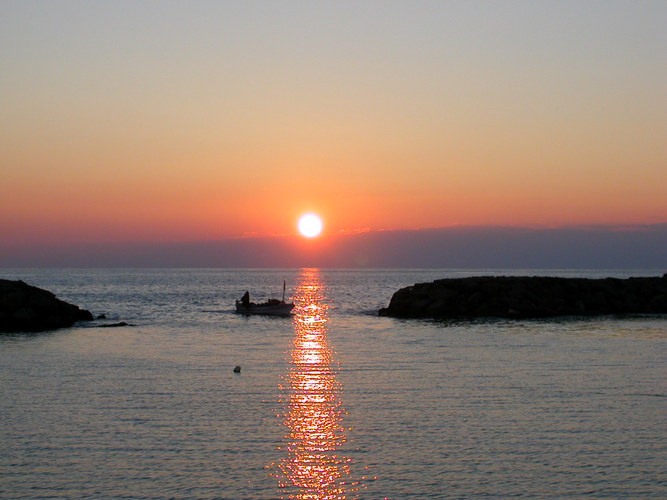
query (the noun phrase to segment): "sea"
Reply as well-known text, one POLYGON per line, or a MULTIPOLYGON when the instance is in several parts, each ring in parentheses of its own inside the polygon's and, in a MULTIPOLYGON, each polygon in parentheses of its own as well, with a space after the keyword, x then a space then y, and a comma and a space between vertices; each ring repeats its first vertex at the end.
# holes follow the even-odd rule
POLYGON ((484 275, 529 275, 579 277, 661 276, 665 270, 416 269, 364 270, 292 269, 0 269, 0 278, 24 280, 105 318, 46 333, 0 335, 0 499, 322 499, 667 498, 667 316, 573 317, 544 320, 463 319, 454 321, 404 320, 377 316, 398 288, 439 278, 484 275), (234 303, 247 289, 255 302, 283 295, 296 304, 292 317, 245 316, 234 313, 234 303), (124 321, 128 326, 105 327, 124 321))

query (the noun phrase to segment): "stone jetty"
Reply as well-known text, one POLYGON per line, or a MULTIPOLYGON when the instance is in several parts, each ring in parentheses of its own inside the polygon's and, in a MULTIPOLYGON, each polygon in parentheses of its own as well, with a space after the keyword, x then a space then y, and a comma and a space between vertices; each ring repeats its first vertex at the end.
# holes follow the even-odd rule
POLYGON ((667 274, 661 277, 640 277, 624 279, 612 278, 596 279, 576 278, 491 276, 443 279, 427 283, 420 283, 403 288, 394 293, 387 308, 380 309, 379 315, 403 318, 481 318, 486 317, 509 318, 541 318, 563 316, 585 316, 627 314, 667 314, 667 274))
POLYGON ((88 311, 56 298, 53 293, 27 284, 22 281, 17 281, 0 279, 0 333, 17 332, 36 332, 68 327, 79 321, 93 320, 92 314, 88 311))

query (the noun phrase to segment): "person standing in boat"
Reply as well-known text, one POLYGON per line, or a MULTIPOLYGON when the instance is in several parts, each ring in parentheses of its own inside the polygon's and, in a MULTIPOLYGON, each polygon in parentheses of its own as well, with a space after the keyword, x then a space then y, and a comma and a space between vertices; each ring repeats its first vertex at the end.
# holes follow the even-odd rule
POLYGON ((246 291, 242 297, 241 300, 241 302, 245 308, 248 308, 250 303, 249 295, 249 291, 246 291))

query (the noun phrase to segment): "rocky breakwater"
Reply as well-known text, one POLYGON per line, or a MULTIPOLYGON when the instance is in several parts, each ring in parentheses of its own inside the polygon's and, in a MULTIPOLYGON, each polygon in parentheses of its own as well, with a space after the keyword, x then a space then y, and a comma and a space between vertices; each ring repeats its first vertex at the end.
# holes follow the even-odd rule
POLYGON ((389 306, 380 310, 379 315, 406 318, 472 318, 487 317, 510 318, 540 318, 562 316, 585 316, 623 314, 667 314, 667 274, 661 277, 642 277, 623 279, 612 278, 598 279, 543 277, 514 277, 496 276, 443 279, 428 283, 419 283, 399 290, 393 294, 389 306))
POLYGON ((22 281, 16 281, 0 279, 0 332, 37 332, 72 326, 75 322, 92 320, 93 316, 90 312, 56 298, 53 293, 27 284, 22 281))

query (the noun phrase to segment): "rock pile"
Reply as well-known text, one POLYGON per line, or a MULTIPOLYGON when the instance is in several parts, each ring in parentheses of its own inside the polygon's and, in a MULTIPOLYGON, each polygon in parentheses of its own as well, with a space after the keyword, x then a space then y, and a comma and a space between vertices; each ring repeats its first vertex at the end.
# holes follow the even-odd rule
POLYGON ((72 326, 75 322, 80 321, 92 320, 93 316, 90 312, 56 298, 53 293, 27 284, 22 281, 16 281, 0 279, 0 332, 37 332, 72 326))
POLYGON ((667 273, 662 277, 653 277, 620 279, 614 278, 597 279, 542 277, 512 277, 496 276, 444 279, 428 283, 421 283, 400 289, 392 296, 389 306, 380 310, 379 315, 407 318, 465 318, 488 317, 511 318, 539 318, 560 316, 667 313, 667 273))

